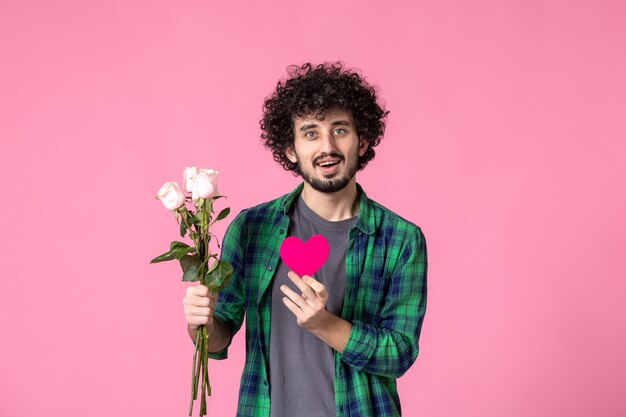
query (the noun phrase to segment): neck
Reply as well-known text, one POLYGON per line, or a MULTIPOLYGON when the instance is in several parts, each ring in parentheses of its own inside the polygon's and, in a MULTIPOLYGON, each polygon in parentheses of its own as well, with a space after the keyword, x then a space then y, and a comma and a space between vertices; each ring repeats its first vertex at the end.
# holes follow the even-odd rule
POLYGON ((353 177, 346 187, 334 193, 326 193, 320 192, 314 189, 305 181, 302 193, 302 198, 308 207, 321 217, 329 221, 339 221, 351 218, 357 215, 359 206, 357 199, 358 195, 355 178, 353 177))

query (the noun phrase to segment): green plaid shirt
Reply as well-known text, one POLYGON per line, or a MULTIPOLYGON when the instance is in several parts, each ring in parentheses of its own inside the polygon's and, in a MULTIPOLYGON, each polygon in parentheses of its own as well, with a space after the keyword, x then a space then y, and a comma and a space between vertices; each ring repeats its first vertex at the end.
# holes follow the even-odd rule
MULTIPOLYGON (((346 262, 346 287, 341 317, 353 324, 348 342, 342 355, 335 351, 334 384, 337 417, 362 417, 397 416, 401 414, 395 379, 405 373, 414 362, 418 354, 418 341, 426 307, 426 278, 427 264, 425 239, 420 229, 367 197, 358 184, 359 197, 359 214, 354 228, 350 231, 346 262)), ((301 183, 294 191, 275 200, 242 211, 230 224, 223 240, 222 259, 230 261, 234 268, 234 274, 228 286, 220 292, 215 314, 235 335, 246 318, 246 359, 239 392, 238 417, 268 417, 270 408, 270 386, 268 380, 268 368, 270 336, 271 283, 280 260, 279 249, 289 230, 289 210, 303 187, 301 183)), ((209 356, 216 359, 224 359, 227 355, 227 349, 209 356)))

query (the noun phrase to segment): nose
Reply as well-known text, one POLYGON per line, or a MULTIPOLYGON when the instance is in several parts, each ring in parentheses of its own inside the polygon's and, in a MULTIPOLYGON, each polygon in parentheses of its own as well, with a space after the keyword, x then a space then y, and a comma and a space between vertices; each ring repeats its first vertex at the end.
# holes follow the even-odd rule
POLYGON ((321 151, 325 153, 330 153, 334 151, 336 151, 336 140, 334 136, 331 131, 322 135, 321 140, 321 151))

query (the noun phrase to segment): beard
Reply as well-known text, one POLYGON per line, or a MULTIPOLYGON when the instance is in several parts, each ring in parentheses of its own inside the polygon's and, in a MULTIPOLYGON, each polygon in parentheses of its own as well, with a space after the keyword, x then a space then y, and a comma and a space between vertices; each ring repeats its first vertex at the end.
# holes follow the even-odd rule
MULTIPOLYGON (((299 158, 297 161, 297 167, 304 181, 308 183, 316 191, 324 193, 333 193, 344 189, 355 175, 357 171, 359 158, 357 149, 357 154, 351 165, 347 166, 347 171, 344 176, 336 178, 324 178, 322 179, 314 177, 302 169, 302 165, 299 158)), ((317 161, 325 157, 335 157, 340 158, 341 161, 345 161, 345 158, 339 154, 331 153, 333 154, 325 154, 321 155, 312 162, 313 170, 315 170, 317 161)))

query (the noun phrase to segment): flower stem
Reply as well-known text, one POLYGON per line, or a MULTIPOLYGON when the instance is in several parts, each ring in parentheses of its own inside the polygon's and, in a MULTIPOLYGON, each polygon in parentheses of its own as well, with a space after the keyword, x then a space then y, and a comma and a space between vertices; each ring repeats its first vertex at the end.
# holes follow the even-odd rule
POLYGON ((200 331, 198 331, 195 348, 192 367, 192 382, 191 395, 189 409, 189 416, 192 417, 193 405, 194 401, 197 397, 198 376, 198 372, 196 371, 197 361, 199 351, 200 337, 200 331))
POLYGON ((206 336, 206 348, 204 362, 204 378, 206 382, 207 394, 209 396, 211 396, 211 389, 208 371, 208 356, 209 336, 207 331, 206 336))
POLYGON ((193 398, 194 402, 197 399, 198 389, 199 384, 198 384, 202 363, 202 347, 203 343, 201 335, 203 326, 202 325, 199 329, 197 340, 198 339, 196 348, 197 354, 196 353, 197 362, 195 366, 194 380, 193 391, 193 398))
POLYGON ((200 417, 206 415, 206 398, 205 394, 206 386, 206 360, 205 362, 207 352, 206 339, 205 340, 206 333, 204 333, 202 338, 203 340, 203 344, 201 353, 202 371, 202 383, 201 394, 200 402, 201 400, 200 409, 200 414, 199 412, 200 417))
MULTIPOLYGON (((199 417, 207 415, 207 396, 211 396, 211 390, 208 373, 208 358, 209 336, 206 326, 199 326, 194 355, 192 374, 192 393, 189 411, 191 417, 193 409, 193 402, 197 399, 198 391, 200 391, 200 404, 199 417)), ((209 267, 208 262, 212 256, 209 244, 212 235, 209 230, 212 207, 212 201, 209 200, 197 207, 202 213, 200 224, 195 224, 191 226, 195 228, 194 240, 196 245, 196 253, 202 262, 198 272, 199 281, 205 286, 209 286, 210 282, 206 276, 206 272, 209 267)))

